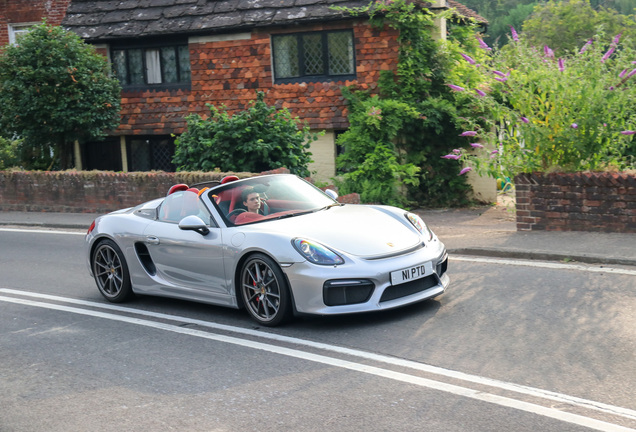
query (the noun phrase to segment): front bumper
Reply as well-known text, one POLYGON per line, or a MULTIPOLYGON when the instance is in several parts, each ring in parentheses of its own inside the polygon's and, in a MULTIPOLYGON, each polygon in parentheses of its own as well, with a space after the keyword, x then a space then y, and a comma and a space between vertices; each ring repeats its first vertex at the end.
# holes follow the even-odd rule
POLYGON ((446 271, 448 257, 445 247, 439 240, 435 239, 424 247, 414 252, 384 259, 367 260, 358 258, 348 259, 344 265, 328 267, 315 265, 308 262, 296 263, 283 269, 290 283, 297 312, 303 314, 334 315, 376 311, 391 309, 415 303, 441 295, 451 283, 446 271), (391 283, 391 272, 425 264, 428 270, 423 277, 412 281, 395 285, 391 283))

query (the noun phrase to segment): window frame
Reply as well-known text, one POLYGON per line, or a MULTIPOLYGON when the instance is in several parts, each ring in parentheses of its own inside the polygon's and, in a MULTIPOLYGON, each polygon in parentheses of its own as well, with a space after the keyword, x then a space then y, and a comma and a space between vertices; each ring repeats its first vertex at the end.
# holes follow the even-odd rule
POLYGON ((191 63, 189 49, 189 44, 187 38, 174 41, 157 41, 142 43, 138 42, 128 43, 119 43, 110 45, 110 58, 114 76, 119 77, 115 65, 115 53, 119 51, 123 51, 125 60, 125 71, 127 84, 120 81, 124 91, 145 90, 154 89, 161 90, 180 89, 191 90, 191 63), (165 82, 165 70, 161 52, 163 48, 173 48, 175 55, 175 71, 177 78, 177 82, 165 82), (143 84, 137 83, 131 83, 130 52, 134 50, 141 50, 141 58, 143 74, 143 84), (149 75, 147 61, 148 56, 147 51, 158 50, 159 72, 161 79, 161 83, 149 83, 149 75), (182 76, 184 69, 180 62, 179 47, 184 47, 188 52, 188 74, 187 78, 182 76))
POLYGON ((23 22, 19 23, 8 23, 7 27, 8 27, 9 45, 15 45, 17 40, 17 36, 22 33, 26 33, 33 27, 40 24, 42 24, 38 22, 23 22))
POLYGON ((342 29, 338 30, 329 30, 302 32, 271 34, 270 41, 272 56, 272 73, 274 84, 313 82, 344 81, 357 79, 356 68, 356 57, 355 38, 353 29, 342 29), (349 74, 330 74, 329 53, 329 34, 335 33, 347 33, 351 35, 352 51, 351 65, 353 72, 349 74), (275 62, 276 56, 276 49, 275 38, 296 36, 299 73, 298 77, 290 77, 280 78, 276 76, 276 66, 275 62), (320 34, 322 43, 322 59, 324 74, 305 74, 306 66, 303 47, 303 36, 320 34))

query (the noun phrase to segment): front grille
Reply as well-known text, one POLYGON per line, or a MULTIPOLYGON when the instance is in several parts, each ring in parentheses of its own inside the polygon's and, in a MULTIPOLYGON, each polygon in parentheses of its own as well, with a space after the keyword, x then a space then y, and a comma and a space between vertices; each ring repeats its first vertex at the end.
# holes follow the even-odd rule
POLYGON ((420 292, 438 285, 438 279, 436 275, 432 274, 423 278, 397 285, 389 286, 382 295, 380 302, 384 302, 404 297, 420 292))
POLYGON ((363 280, 334 280, 326 281, 323 286, 323 300, 326 306, 334 306, 355 304, 367 302, 372 294, 375 287, 372 281, 361 279, 363 280))

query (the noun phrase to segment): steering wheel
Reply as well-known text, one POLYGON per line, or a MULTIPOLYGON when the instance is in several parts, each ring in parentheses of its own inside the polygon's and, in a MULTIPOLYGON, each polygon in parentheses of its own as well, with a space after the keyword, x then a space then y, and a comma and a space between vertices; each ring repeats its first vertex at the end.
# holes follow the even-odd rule
POLYGON ((241 208, 236 208, 238 209, 235 209, 228 214, 227 217, 232 223, 236 217, 237 216, 242 213, 246 212, 246 210, 241 208))

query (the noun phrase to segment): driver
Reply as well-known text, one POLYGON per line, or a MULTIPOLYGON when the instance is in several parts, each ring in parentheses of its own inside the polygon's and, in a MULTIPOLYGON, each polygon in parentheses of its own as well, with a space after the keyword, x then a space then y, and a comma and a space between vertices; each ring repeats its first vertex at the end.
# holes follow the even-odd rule
POLYGON ((259 211, 261 208, 261 199, 259 193, 255 191, 251 186, 244 189, 241 194, 241 198, 244 205, 248 212, 255 213, 262 213, 259 211))

